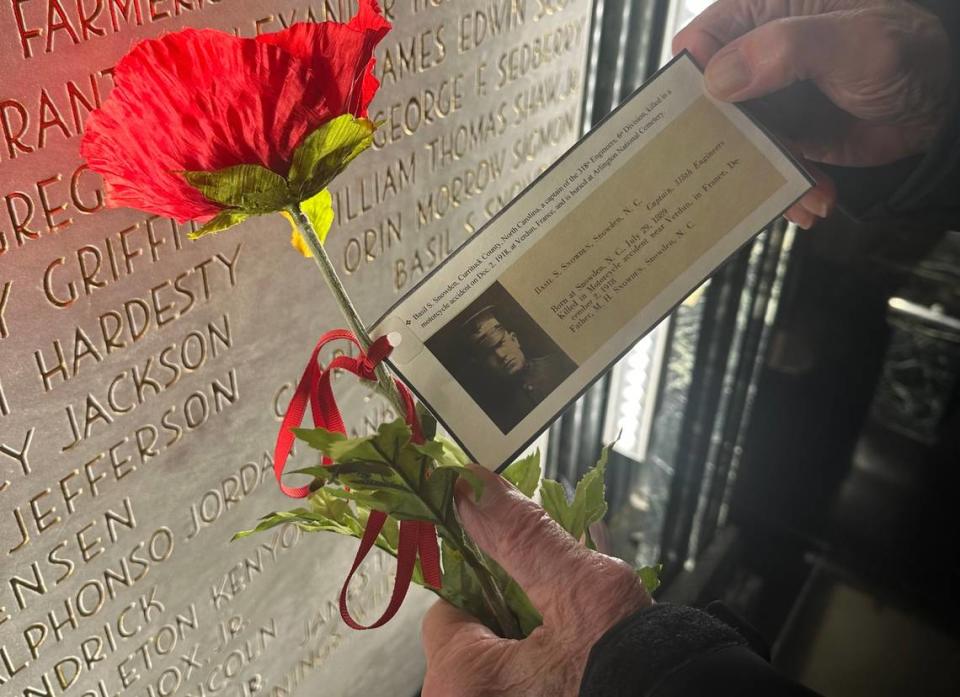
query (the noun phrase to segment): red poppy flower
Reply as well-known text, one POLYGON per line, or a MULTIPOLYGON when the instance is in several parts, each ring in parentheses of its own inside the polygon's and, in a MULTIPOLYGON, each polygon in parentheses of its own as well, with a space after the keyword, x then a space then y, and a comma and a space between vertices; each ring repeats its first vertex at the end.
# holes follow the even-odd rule
POLYGON ((189 29, 138 43, 115 67, 115 87, 103 107, 90 115, 80 150, 92 169, 104 176, 110 205, 131 207, 177 219, 207 221, 230 207, 212 201, 186 180, 183 172, 211 172, 238 165, 258 165, 286 178, 295 152, 307 136, 340 115, 363 117, 380 84, 373 74, 373 49, 391 28, 375 0, 360 0, 359 12, 348 22, 299 23, 281 32, 248 39, 217 31, 189 29))

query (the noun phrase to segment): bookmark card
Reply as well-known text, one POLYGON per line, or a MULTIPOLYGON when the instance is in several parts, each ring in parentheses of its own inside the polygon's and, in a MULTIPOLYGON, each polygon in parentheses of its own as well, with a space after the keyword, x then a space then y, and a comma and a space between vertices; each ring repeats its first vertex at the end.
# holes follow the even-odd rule
POLYGON ((733 253, 812 188, 809 176, 738 107, 713 100, 704 89, 702 73, 685 53, 673 61, 601 123, 388 312, 373 330, 374 335, 396 331, 400 340, 389 361, 474 460, 492 469, 501 466, 539 434, 564 408, 733 253))

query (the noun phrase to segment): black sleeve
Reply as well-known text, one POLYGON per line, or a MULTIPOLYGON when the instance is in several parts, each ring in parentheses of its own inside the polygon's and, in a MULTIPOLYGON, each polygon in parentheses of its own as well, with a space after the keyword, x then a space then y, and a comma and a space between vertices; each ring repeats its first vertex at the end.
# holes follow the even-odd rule
POLYGON ((715 615, 721 614, 714 609, 709 613, 691 608, 666 604, 656 604, 625 619, 609 630, 592 649, 580 688, 580 697, 779 697, 817 697, 814 693, 778 674, 757 651, 756 641, 748 629, 741 633, 715 615))
POLYGON ((953 81, 949 96, 948 115, 945 125, 929 153, 882 167, 861 168, 821 167, 837 184, 841 207, 854 218, 869 221, 906 221, 943 228, 960 229, 960 3, 956 0, 923 0, 918 3, 940 17, 950 39, 953 81))

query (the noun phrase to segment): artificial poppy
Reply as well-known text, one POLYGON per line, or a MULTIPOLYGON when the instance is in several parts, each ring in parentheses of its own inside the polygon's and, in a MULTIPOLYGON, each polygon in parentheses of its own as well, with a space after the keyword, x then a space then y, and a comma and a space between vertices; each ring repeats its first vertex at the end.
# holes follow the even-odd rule
POLYGON ((364 117, 379 84, 373 74, 373 49, 391 28, 375 0, 360 0, 359 12, 348 22, 299 23, 279 32, 249 39, 218 31, 189 29, 138 43, 116 66, 111 97, 88 119, 81 148, 82 157, 105 179, 108 205, 126 206, 184 221, 206 222, 205 231, 217 231, 252 215, 278 210, 321 193, 331 178, 372 142, 373 125, 364 117))

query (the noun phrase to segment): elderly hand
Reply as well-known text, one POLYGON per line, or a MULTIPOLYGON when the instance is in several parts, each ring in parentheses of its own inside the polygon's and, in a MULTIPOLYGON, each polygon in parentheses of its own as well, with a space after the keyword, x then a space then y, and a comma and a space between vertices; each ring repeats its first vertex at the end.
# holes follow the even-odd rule
MULTIPOLYGON (((927 151, 944 122, 952 77, 949 39, 939 19, 914 3, 903 0, 718 0, 676 36, 673 43, 675 53, 687 48, 704 67, 707 87, 717 98, 738 102, 773 94, 798 82, 809 81, 823 95, 826 108, 806 122, 802 133, 787 134, 797 152, 810 161, 850 167, 882 165, 927 151)), ((824 174, 815 171, 819 185, 787 213, 788 218, 805 228, 829 214, 836 201, 836 190, 824 174)))
POLYGON ((478 475, 486 479, 485 491, 479 504, 470 496, 457 499, 463 525, 477 544, 496 561, 519 583, 543 616, 544 624, 523 640, 504 640, 467 614, 441 600, 430 609, 423 622, 422 639, 428 665, 422 697, 571 697, 576 696, 591 647, 616 622, 653 603, 628 564, 585 548, 548 517, 545 511, 495 474, 476 467, 478 475))

